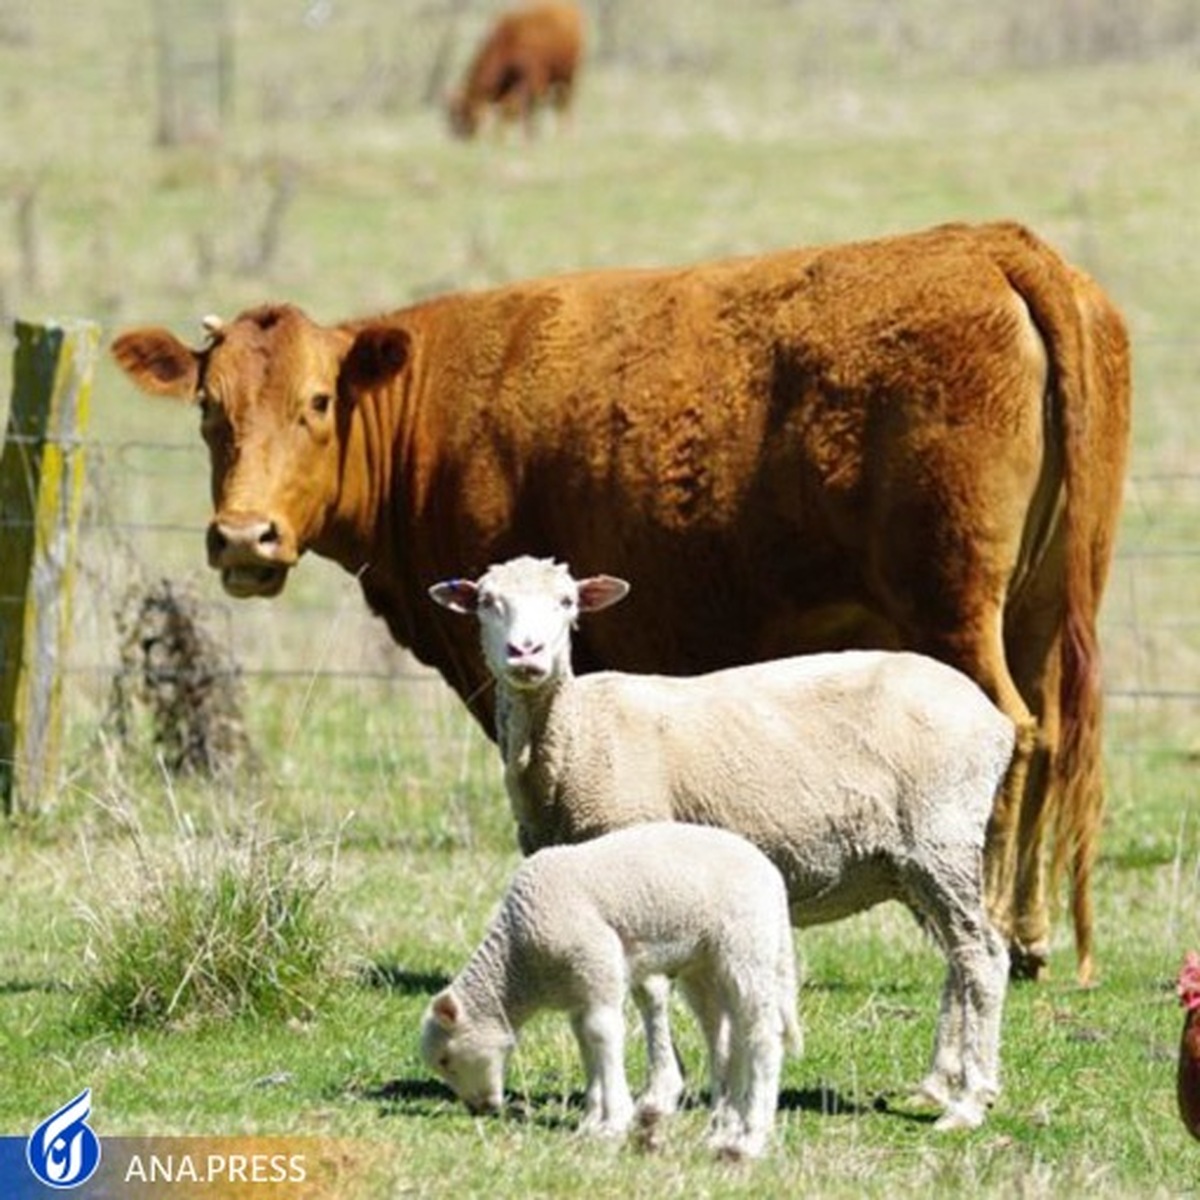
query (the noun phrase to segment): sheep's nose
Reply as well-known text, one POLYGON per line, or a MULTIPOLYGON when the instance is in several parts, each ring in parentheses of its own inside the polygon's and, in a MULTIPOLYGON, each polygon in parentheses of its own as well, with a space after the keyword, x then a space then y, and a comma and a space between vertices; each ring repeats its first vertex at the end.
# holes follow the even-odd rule
POLYGON ((518 643, 509 641, 506 645, 506 652, 509 660, 519 660, 541 654, 544 649, 544 644, 534 642, 532 638, 527 638, 518 643))

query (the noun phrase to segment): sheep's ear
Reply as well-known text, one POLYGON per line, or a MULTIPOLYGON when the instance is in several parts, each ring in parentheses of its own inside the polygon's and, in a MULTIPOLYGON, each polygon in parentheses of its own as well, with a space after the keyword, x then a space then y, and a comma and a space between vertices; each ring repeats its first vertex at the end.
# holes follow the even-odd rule
POLYGON ((461 579, 452 579, 435 584, 429 588, 429 596, 439 605, 457 613, 472 614, 476 612, 478 607, 478 587, 474 581, 461 579))
POLYGON ((578 581, 578 603, 580 613, 587 613, 599 611, 620 601, 628 594, 630 587, 629 583, 616 577, 605 575, 597 575, 578 581))
POLYGON ((447 1031, 452 1031, 458 1024, 461 1019, 462 1013, 461 1004, 451 989, 446 989, 434 998, 431 1006, 432 1014, 440 1026, 447 1031))

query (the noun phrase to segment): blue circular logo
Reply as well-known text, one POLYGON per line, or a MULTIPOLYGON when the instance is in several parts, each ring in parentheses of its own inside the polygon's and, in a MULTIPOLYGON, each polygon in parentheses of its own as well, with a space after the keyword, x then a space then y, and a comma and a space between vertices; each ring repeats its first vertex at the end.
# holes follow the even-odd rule
POLYGON ((100 1164, 101 1152, 99 1139, 86 1123, 90 1113, 90 1087, 50 1116, 37 1127, 26 1142, 26 1158, 31 1171, 43 1183, 53 1188, 65 1189, 79 1186, 94 1174, 100 1164))

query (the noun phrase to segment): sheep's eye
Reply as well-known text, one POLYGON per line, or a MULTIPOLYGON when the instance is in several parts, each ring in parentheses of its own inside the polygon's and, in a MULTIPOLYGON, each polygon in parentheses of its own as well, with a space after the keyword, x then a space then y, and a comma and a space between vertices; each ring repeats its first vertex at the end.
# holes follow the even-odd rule
POLYGON ((563 595, 559 601, 560 607, 565 610, 569 610, 573 608, 575 603, 574 598, 569 595, 563 595))
POLYGON ((497 598, 493 593, 483 592, 479 594, 477 603, 479 608, 485 610, 495 610, 498 606, 498 602, 497 598))

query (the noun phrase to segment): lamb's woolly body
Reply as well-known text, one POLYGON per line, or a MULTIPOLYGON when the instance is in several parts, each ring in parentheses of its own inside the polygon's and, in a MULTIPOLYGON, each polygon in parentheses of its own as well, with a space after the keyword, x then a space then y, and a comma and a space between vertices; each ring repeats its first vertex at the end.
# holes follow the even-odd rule
MULTIPOLYGON (((493 1061, 511 1046, 522 1025, 541 1008, 569 1011, 589 1069, 589 1120, 606 1131, 620 1132, 634 1112, 623 1077, 620 1009, 628 990, 649 983, 650 991, 639 996, 651 1037, 658 1021, 665 1036, 665 991, 655 992, 653 980, 676 977, 700 1019, 709 1042, 716 1115, 714 1137, 727 1149, 746 1154, 761 1153, 772 1121, 784 1041, 799 1049, 800 1037, 795 1014, 795 967, 785 887, 777 870, 752 844, 723 830, 676 823, 648 823, 579 845, 546 848, 525 861, 518 869, 482 943, 447 990, 458 1010, 452 1027, 440 1026, 433 1008, 426 1020, 422 1042, 428 1062, 465 1060, 480 1048, 493 1061)), ((679 1084, 652 1078, 649 1107, 674 1108, 679 1084)), ((487 1077, 494 1089, 499 1074, 491 1068, 487 1077)), ((656 1051, 670 1054, 669 1037, 656 1051)))

